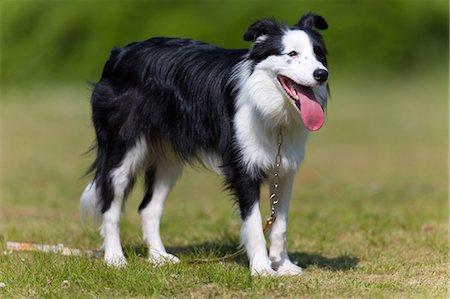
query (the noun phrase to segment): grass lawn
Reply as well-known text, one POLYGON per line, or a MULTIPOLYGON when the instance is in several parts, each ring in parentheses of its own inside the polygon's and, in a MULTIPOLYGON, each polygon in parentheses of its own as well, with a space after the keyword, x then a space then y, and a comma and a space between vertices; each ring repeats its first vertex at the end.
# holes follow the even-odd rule
MULTIPOLYGON (((67 246, 88 249, 98 248, 102 243, 95 226, 81 226, 78 209, 79 196, 89 179, 81 177, 93 158, 81 156, 93 139, 89 113, 89 87, 82 84, 47 88, 9 88, 3 90, 1 106, 1 150, 0 281, 7 285, 0 289, 0 297, 215 297, 238 298, 285 297, 289 298, 333 297, 440 298, 447 297, 448 275, 448 122, 448 75, 443 72, 441 76, 424 74, 396 80, 359 81, 354 78, 340 79, 332 85, 333 97, 328 107, 326 127, 310 137, 305 162, 296 180, 290 215, 288 247, 291 257, 306 270, 303 276, 288 278, 256 278, 250 276, 245 258, 220 264, 193 265, 186 262, 194 257, 221 256, 238 245, 239 222, 229 196, 221 191, 220 178, 210 172, 188 169, 170 196, 162 224, 162 236, 169 251, 181 257, 182 264, 160 267, 154 267, 145 262, 137 210, 143 192, 138 187, 130 196, 122 223, 122 240, 129 262, 128 267, 117 270, 104 266, 102 261, 85 257, 71 257, 42 253, 5 253, 5 241, 15 241, 53 244, 62 243, 67 246)), ((263 215, 267 215, 267 190, 263 191, 263 215)))

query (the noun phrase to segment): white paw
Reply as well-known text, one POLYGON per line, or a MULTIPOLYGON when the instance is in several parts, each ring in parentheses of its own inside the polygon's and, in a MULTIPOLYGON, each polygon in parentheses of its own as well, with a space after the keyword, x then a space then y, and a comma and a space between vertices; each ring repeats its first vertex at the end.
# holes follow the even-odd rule
POLYGON ((116 254, 118 255, 105 255, 104 260, 107 265, 110 266, 117 268, 125 267, 127 264, 127 262, 124 256, 122 255, 124 254, 120 255, 116 254))
POLYGON ((277 273, 278 276, 290 276, 300 275, 304 274, 302 268, 294 264, 290 261, 289 260, 285 260, 281 265, 279 264, 274 263, 272 264, 277 273))
POLYGON ((154 251, 150 251, 150 255, 148 259, 149 262, 156 265, 173 264, 178 263, 180 262, 179 258, 173 255, 166 252, 154 251))
POLYGON ((255 265, 255 264, 251 266, 251 275, 254 276, 276 276, 277 274, 277 272, 272 269, 270 265, 271 264, 261 264, 255 265))

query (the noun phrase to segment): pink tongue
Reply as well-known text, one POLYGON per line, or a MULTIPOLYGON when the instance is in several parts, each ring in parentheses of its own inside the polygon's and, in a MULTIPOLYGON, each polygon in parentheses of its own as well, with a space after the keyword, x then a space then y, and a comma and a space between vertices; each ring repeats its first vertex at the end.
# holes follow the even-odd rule
POLYGON ((316 100, 315 96, 311 88, 302 86, 300 85, 296 85, 297 92, 299 96, 301 112, 301 116, 303 123, 308 130, 313 131, 319 130, 323 126, 325 118, 324 113, 321 106, 316 100))

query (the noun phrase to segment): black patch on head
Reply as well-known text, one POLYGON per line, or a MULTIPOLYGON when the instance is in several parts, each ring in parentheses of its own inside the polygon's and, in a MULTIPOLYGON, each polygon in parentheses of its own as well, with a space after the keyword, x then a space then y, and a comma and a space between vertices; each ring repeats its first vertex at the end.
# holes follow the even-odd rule
POLYGON ((327 56, 327 50, 322 38, 320 34, 313 30, 304 30, 309 36, 312 42, 313 46, 313 50, 316 57, 324 66, 327 66, 327 59, 326 54, 327 56))
POLYGON ((294 30, 296 29, 305 31, 311 39, 313 46, 313 50, 316 57, 324 66, 327 66, 327 60, 326 56, 327 54, 327 50, 325 44, 321 35, 316 29, 324 30, 328 28, 328 24, 323 17, 312 13, 308 13, 301 18, 292 28, 294 30))
POLYGON ((257 38, 263 35, 280 35, 282 32, 280 25, 273 19, 263 19, 255 22, 251 25, 249 27, 243 37, 244 41, 256 41, 257 38))
POLYGON ((301 18, 298 23, 294 25, 294 28, 303 29, 309 29, 313 30, 314 29, 324 30, 328 28, 328 24, 327 23, 323 17, 312 13, 308 13, 301 18))
POLYGON ((272 55, 280 55, 283 49, 282 45, 281 40, 283 33, 284 28, 273 19, 262 19, 264 20, 259 20, 252 24, 242 38, 247 41, 254 41, 254 44, 249 54, 249 60, 253 61, 255 64, 263 60, 272 55), (259 40, 257 40, 261 37, 265 37, 259 40))

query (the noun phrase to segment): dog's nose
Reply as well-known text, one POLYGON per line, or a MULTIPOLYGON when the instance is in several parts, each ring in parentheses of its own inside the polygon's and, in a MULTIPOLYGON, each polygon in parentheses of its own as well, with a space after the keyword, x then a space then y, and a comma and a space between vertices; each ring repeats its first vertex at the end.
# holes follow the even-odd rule
POLYGON ((315 78, 319 83, 323 83, 327 81, 328 75, 328 74, 327 70, 323 69, 316 69, 313 73, 314 80, 315 78))

